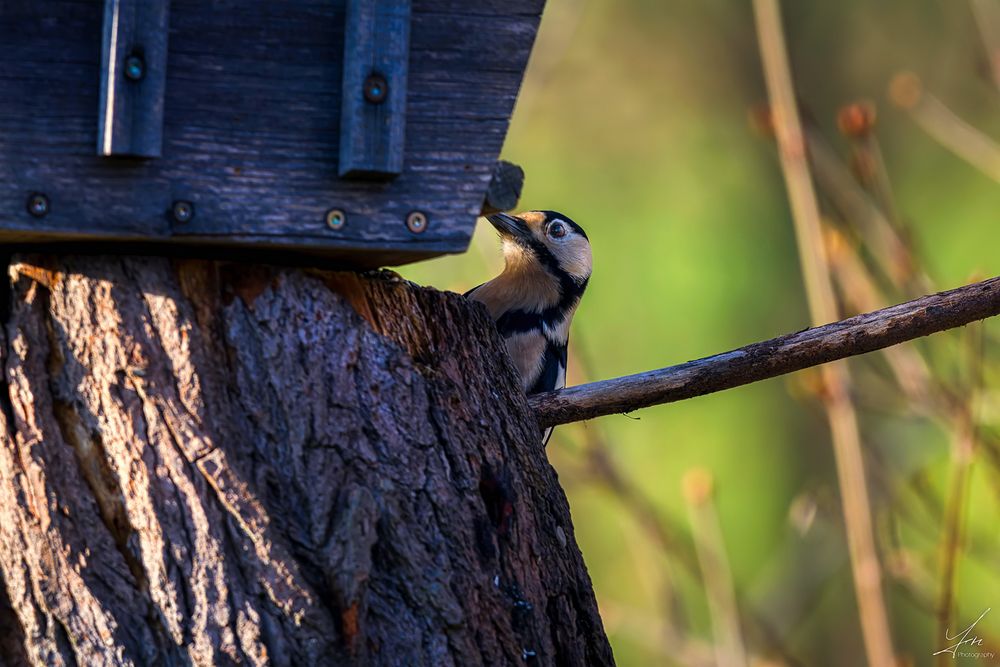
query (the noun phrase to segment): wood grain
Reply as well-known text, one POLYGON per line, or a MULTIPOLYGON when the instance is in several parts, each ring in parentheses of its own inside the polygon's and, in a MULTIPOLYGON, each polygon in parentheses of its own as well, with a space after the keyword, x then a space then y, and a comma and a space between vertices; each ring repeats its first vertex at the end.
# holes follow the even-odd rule
POLYGON ((411 0, 346 0, 341 122, 340 127, 340 160, 338 171, 341 176, 386 179, 394 178, 402 172, 405 136, 406 102, 409 59, 411 0))
POLYGON ((520 166, 505 160, 499 160, 495 166, 480 214, 484 216, 500 212, 508 211, 516 208, 522 192, 524 181, 524 171, 520 166))
POLYGON ((539 443, 540 434, 502 342, 484 308, 457 295, 419 288, 390 274, 358 275, 164 258, 20 257, 11 268, 13 291, 1 342, 6 380, 0 402, 0 660, 50 665, 611 665, 612 658, 557 476, 539 443))
POLYGON ((106 159, 94 155, 99 104, 101 15, 91 0, 6 0, 0 9, 0 239, 6 241, 154 240, 161 243, 255 246, 264 236, 280 247, 286 238, 304 239, 317 252, 342 250, 353 266, 370 267, 386 262, 386 254, 411 259, 466 249, 509 123, 509 118, 535 35, 544 0, 495 1, 412 0, 403 172, 389 183, 338 178, 345 0, 171 2, 162 157, 154 160, 106 159), (52 211, 40 220, 26 213, 26 199, 34 191, 48 195, 52 211), (193 202, 196 212, 192 221, 178 225, 168 213, 175 199, 193 202), (425 212, 430 223, 422 234, 410 233, 404 221, 413 210, 425 212), (347 223, 336 231, 326 226, 325 215, 333 207, 347 212, 347 223))
POLYGON ((746 346, 732 351, 661 369, 567 388, 562 390, 534 395, 528 398, 542 428, 687 399, 747 384, 836 360, 873 351, 1000 314, 1000 276, 991 279, 836 322, 746 346))

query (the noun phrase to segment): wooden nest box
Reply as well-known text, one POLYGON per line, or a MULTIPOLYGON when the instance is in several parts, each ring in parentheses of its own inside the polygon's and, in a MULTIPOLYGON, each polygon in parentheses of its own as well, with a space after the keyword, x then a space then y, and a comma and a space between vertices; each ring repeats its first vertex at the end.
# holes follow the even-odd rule
POLYGON ((501 173, 497 161, 545 0, 220 0, 212 2, 173 0, 77 0, 5 0, 0 11, 0 243, 153 247, 153 252, 198 248, 212 256, 228 256, 233 249, 265 251, 273 256, 309 256, 360 268, 402 263, 466 249, 494 172, 501 173))

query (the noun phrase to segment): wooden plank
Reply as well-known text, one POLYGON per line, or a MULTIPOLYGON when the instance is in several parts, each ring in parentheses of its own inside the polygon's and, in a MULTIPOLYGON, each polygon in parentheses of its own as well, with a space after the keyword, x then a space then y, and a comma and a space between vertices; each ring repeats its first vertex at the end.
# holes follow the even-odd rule
POLYGON ((105 0, 101 56, 100 105, 98 117, 98 156, 160 157, 162 148, 163 118, 167 54, 169 0, 105 0))
POLYGON ((0 5, 0 183, 0 242, 144 240, 188 245, 205 244, 218 254, 221 246, 263 247, 280 257, 282 251, 323 253, 353 266, 389 265, 466 248, 498 157, 544 1, 518 0, 519 14, 486 14, 483 9, 498 6, 496 0, 471 0, 459 6, 454 0, 412 0, 406 131, 402 173, 390 182, 338 178, 345 0, 289 0, 280 4, 263 0, 171 0, 170 47, 165 96, 162 157, 156 160, 108 159, 95 155, 101 60, 97 43, 102 17, 92 0, 5 0, 0 5), (50 202, 48 214, 38 219, 27 212, 26 201, 32 193, 44 193, 50 202), (170 215, 174 201, 192 202, 195 214, 185 223, 170 215), (427 230, 414 234, 405 223, 412 210, 427 214, 427 230), (330 209, 344 210, 346 223, 335 229, 325 223, 330 209))
POLYGON ((523 189, 524 177, 524 171, 520 166, 505 160, 499 160, 495 166, 493 172, 480 213, 484 216, 514 209, 517 205, 523 189))
POLYGON ((410 37, 410 0, 347 0, 345 18, 339 175, 343 177, 380 178, 393 178, 402 172, 410 37))

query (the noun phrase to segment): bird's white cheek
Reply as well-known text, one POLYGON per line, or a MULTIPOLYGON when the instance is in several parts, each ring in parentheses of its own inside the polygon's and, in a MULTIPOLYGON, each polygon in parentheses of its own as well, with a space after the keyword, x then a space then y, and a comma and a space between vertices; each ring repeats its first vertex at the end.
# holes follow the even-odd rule
POLYGON ((586 249, 578 248, 565 248, 559 255, 559 260, 560 266, 567 274, 580 279, 588 277, 591 273, 592 263, 591 255, 586 249))

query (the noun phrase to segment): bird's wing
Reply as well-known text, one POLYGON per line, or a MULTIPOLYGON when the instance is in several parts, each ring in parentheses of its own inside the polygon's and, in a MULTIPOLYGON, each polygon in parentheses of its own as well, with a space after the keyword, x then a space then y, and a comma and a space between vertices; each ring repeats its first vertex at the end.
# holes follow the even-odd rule
MULTIPOLYGON (((527 393, 532 394, 559 389, 565 387, 568 343, 556 343, 548 339, 541 373, 533 386, 527 393)), ((543 433, 542 444, 544 448, 552 434, 554 427, 549 427, 543 433)))
POLYGON ((565 386, 565 377, 567 361, 567 345, 558 343, 548 340, 542 364, 542 370, 534 384, 527 393, 532 394, 555 390, 565 386))

